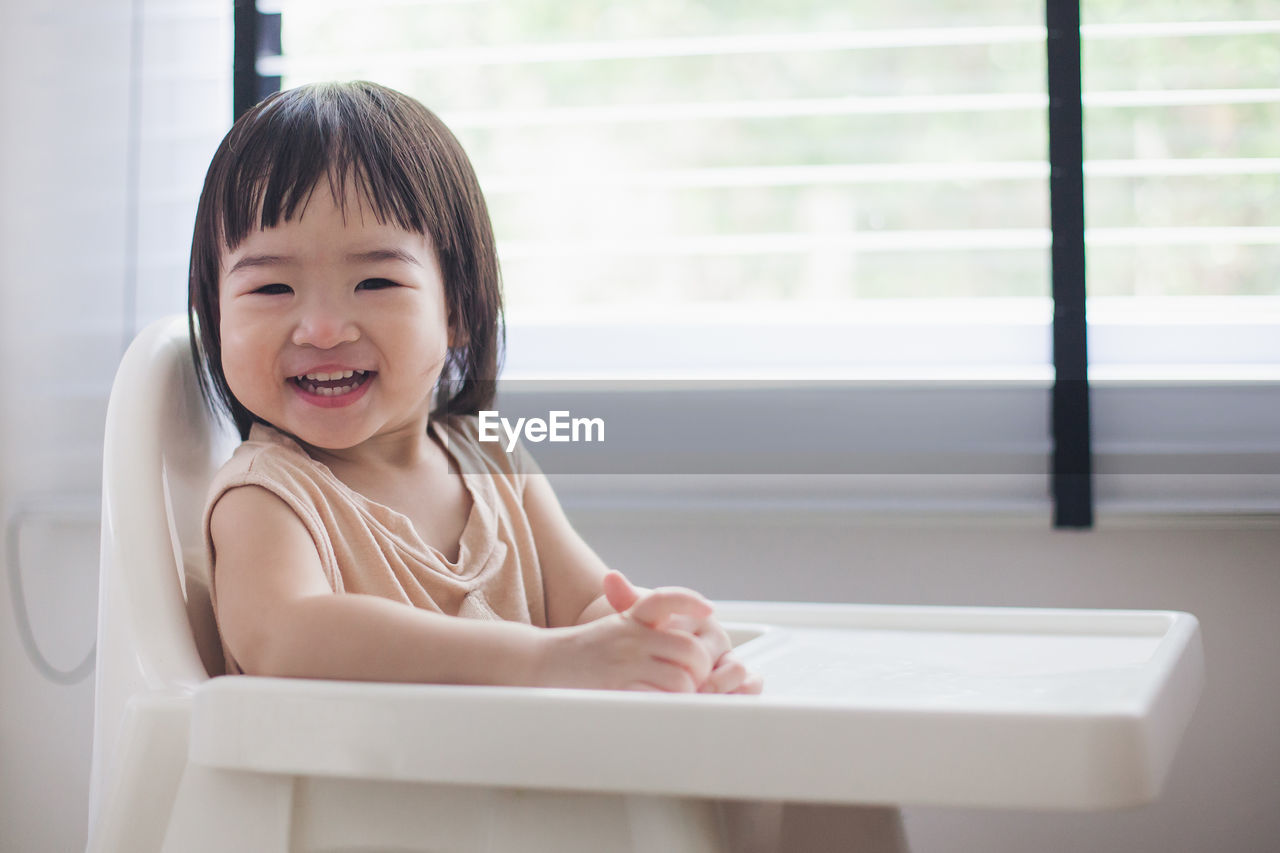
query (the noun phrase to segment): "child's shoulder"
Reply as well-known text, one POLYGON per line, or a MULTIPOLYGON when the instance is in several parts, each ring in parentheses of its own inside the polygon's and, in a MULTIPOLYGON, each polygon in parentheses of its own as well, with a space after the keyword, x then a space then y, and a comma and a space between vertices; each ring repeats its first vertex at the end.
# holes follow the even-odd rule
POLYGON ((251 483, 259 484, 268 479, 282 479, 290 481, 300 478, 309 479, 315 476, 316 464, 297 442, 274 428, 261 424, 254 424, 248 437, 234 451, 215 476, 211 488, 211 492, 220 492, 227 488, 251 483))
POLYGON ((241 456, 248 462, 256 460, 267 460, 277 462, 297 464, 313 461, 300 444, 294 439, 271 426, 261 423, 255 423, 251 428, 248 437, 237 447, 233 456, 241 456))

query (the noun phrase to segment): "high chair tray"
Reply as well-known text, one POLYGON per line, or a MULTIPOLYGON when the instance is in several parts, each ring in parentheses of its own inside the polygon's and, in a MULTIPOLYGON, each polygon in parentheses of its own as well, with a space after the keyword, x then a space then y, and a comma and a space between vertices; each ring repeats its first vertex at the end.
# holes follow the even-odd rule
POLYGON ((979 807, 1087 810, 1133 806, 1155 799, 1201 691, 1203 668, 1198 623, 1190 614, 1170 612, 721 603, 717 613, 730 625, 739 656, 765 678, 765 693, 758 697, 655 694, 575 690, 374 684, 237 677, 215 678, 195 691, 190 746, 192 761, 214 767, 422 782, 759 799, 979 807))

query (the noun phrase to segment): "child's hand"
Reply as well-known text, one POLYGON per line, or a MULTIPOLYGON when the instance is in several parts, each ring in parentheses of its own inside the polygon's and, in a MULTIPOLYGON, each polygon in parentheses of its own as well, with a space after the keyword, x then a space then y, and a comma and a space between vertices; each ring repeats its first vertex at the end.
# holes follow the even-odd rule
POLYGON ((687 633, 655 629, 623 614, 613 614, 580 626, 550 630, 543 635, 552 641, 552 646, 543 656, 537 683, 547 686, 625 690, 646 690, 681 693, 695 693, 710 674, 711 663, 705 648, 697 638, 687 633))
POLYGON ((764 683, 759 676, 749 673, 743 664, 732 655, 730 639, 720 623, 713 617, 711 604, 696 592, 682 588, 668 587, 641 593, 619 572, 611 571, 604 577, 604 591, 609 604, 617 611, 651 627, 693 635, 704 647, 712 664, 710 671, 696 686, 699 693, 719 693, 760 694, 764 683))
POLYGON ((547 639, 540 657, 535 683, 547 686, 640 690, 689 693, 698 691, 711 675, 713 661, 704 642, 690 631, 673 629, 670 625, 677 619, 693 624, 706 619, 710 612, 710 604, 700 597, 682 590, 655 591, 628 613, 617 613, 569 628, 550 629, 541 635, 547 639))

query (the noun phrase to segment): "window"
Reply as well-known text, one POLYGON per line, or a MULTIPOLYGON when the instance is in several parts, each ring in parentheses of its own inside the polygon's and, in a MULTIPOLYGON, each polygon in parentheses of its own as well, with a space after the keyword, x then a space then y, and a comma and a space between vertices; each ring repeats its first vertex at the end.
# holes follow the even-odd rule
MULTIPOLYGON (((1044 6, 1041 2, 920 0, 896 4, 670 2, 622 5, 589 0, 503 4, 473 0, 281 3, 283 56, 259 60, 259 70, 291 86, 317 79, 368 78, 409 91, 446 118, 473 157, 493 213, 507 288, 511 377, 824 379, 844 381, 838 416, 852 419, 909 389, 943 408, 905 403, 884 425, 911 421, 922 458, 953 457, 946 471, 973 471, 974 447, 997 447, 1004 461, 985 470, 1022 476, 992 491, 990 478, 957 493, 1003 506, 1043 507, 1051 366, 1044 6)), ((1129 509, 1263 509, 1280 504, 1275 395, 1280 369, 1280 287, 1269 273, 1280 259, 1280 222, 1269 200, 1280 170, 1280 90, 1273 87, 1280 20, 1262 3, 1226 0, 1174 8, 1150 1, 1087 0, 1082 4, 1091 377, 1101 505, 1129 509), (1187 413, 1221 412, 1211 425, 1187 413), (1159 430, 1146 415, 1164 407, 1159 430)), ((858 500, 899 505, 880 484, 858 493, 858 500)), ((925 494, 902 476, 888 492, 925 494)), ((884 434, 851 454, 883 452, 884 434)))
POLYGON ((282 4, 284 55, 278 68, 286 86, 333 77, 368 77, 406 90, 440 113, 458 133, 480 172, 499 237, 512 318, 654 309, 660 315, 715 306, 759 306, 767 317, 779 306, 847 306, 861 299, 1016 297, 1042 299, 1047 293, 1043 11, 1034 3, 990 3, 975 14, 942 3, 884 4, 678 2, 635 5, 576 0, 552 3, 282 4))

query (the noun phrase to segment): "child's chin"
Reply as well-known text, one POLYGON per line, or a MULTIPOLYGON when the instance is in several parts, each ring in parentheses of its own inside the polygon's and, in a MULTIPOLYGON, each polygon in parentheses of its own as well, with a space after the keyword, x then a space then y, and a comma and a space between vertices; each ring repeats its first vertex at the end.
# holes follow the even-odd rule
POLYGON ((351 449, 359 445, 370 437, 365 435, 346 431, 320 430, 309 428, 305 428, 297 431, 283 430, 289 435, 307 447, 319 450, 337 452, 351 449))

